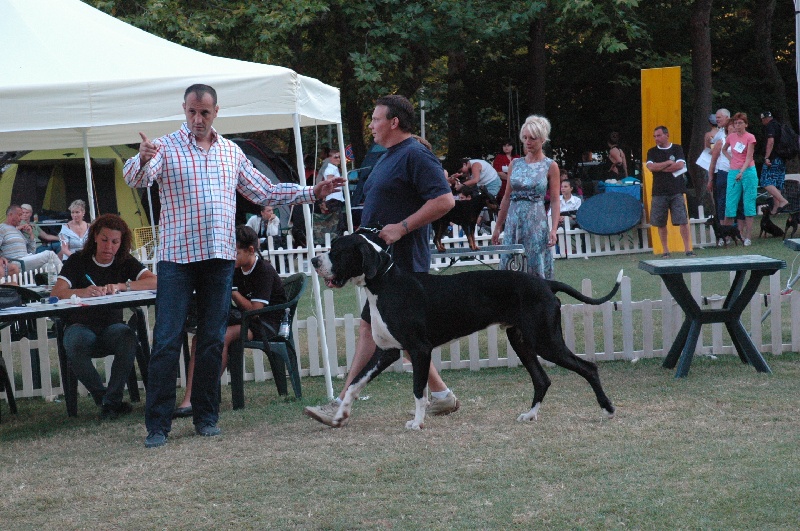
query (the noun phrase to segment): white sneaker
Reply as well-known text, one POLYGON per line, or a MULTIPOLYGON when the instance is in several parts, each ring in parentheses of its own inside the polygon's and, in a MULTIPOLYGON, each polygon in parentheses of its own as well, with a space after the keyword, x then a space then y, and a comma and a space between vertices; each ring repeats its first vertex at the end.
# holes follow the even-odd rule
POLYGON ((448 415, 456 411, 460 408, 460 402, 451 390, 446 397, 441 399, 432 396, 426 410, 426 415, 437 416, 448 415))
POLYGON ((746 246, 751 246, 751 240, 749 239, 744 239, 743 245, 746 246))
POLYGON ((720 239, 717 244, 718 247, 723 247, 725 245, 725 241, 724 239, 720 239))
POLYGON ((335 425, 333 420, 339 409, 340 404, 335 400, 334 400, 326 404, 319 406, 308 406, 304 408, 304 414, 326 425, 333 427, 343 427, 349 422, 349 418, 342 421, 340 425, 335 425))

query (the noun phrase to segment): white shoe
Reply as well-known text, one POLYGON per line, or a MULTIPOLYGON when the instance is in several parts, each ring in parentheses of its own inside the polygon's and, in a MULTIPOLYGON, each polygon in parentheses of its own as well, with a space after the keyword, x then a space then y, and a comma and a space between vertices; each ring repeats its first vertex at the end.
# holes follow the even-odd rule
POLYGON ((751 240, 749 239, 744 239, 743 245, 746 246, 751 246, 751 240))

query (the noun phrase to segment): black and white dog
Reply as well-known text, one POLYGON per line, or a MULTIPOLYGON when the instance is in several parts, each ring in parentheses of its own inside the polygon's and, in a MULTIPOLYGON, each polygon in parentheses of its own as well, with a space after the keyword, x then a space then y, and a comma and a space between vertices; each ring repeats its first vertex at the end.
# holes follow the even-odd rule
POLYGON ((510 271, 474 271, 451 275, 407 275, 395 268, 378 235, 353 234, 336 239, 332 244, 330 252, 313 258, 311 263, 328 287, 341 287, 349 281, 366 288, 371 315, 372 333, 378 347, 375 354, 346 390, 345 397, 333 421, 337 428, 349 417, 353 403, 367 383, 399 358, 401 348, 408 351, 413 370, 413 390, 416 406, 414 419, 406 424, 407 429, 423 428, 427 399, 424 395, 433 348, 495 324, 504 325, 510 343, 529 373, 535 388, 531 409, 519 415, 517 421, 535 420, 542 401, 551 382, 538 360, 536 355, 585 377, 594 391, 599 405, 610 418, 616 410, 602 388, 596 365, 580 358, 570 351, 563 340, 559 301, 554 294, 561 291, 587 304, 600 304, 612 298, 621 284, 622 270, 611 293, 599 299, 587 297, 566 284, 538 279, 526 273, 510 271))

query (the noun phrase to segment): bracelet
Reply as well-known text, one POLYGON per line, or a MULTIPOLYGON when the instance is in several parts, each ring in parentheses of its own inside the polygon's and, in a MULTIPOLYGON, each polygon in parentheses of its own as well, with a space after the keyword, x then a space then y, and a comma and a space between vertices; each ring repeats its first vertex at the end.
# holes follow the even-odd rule
POLYGON ((127 292, 131 291, 131 281, 129 278, 125 283, 127 292))
POLYGON ((407 221, 405 219, 401 224, 405 230, 407 235, 410 231, 407 221))

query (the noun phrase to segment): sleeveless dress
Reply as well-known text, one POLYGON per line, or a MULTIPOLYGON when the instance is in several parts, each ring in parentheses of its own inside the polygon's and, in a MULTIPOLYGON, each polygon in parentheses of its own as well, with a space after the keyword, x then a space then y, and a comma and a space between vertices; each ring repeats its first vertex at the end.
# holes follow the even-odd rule
MULTIPOLYGON (((511 200, 504 230, 504 244, 523 244, 527 258, 527 272, 544 279, 554 279, 554 260, 552 252, 547 246, 550 229, 544 205, 544 197, 548 187, 548 172, 553 161, 546 157, 541 161, 529 164, 522 158, 514 160, 509 181, 511 188, 511 200)), ((512 255, 502 255, 499 269, 506 269, 512 255)))

